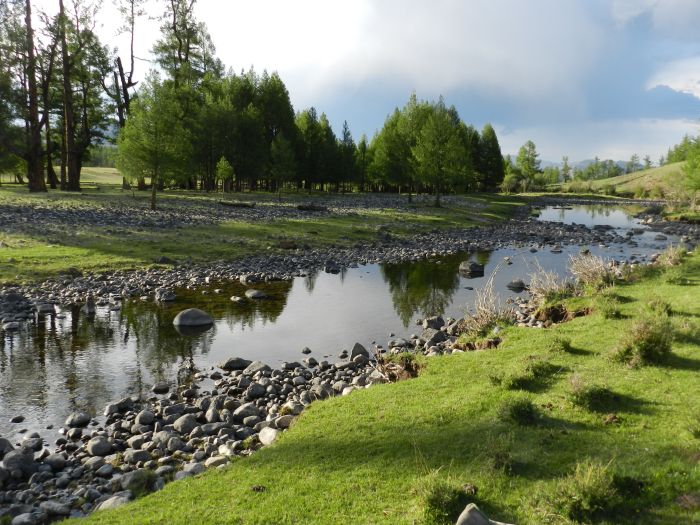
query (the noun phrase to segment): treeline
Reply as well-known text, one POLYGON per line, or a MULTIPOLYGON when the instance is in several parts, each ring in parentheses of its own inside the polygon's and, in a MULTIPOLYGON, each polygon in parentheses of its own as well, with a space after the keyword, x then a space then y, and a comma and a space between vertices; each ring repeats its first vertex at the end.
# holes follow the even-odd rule
POLYGON ((680 143, 669 148, 666 157, 662 157, 660 165, 677 162, 687 161, 689 157, 697 155, 700 150, 700 136, 694 137, 686 134, 683 138, 680 143))
MULTIPOLYGON (((412 95, 404 107, 393 112, 371 140, 364 136, 355 141, 346 122, 337 136, 325 115, 312 107, 296 113, 282 79, 276 74, 227 71, 217 56, 206 26, 193 16, 194 0, 165 0, 160 36, 153 49, 159 72, 151 71, 135 90, 133 49, 125 60, 103 46, 94 30, 97 5, 86 0, 58 0, 58 14, 39 13, 41 29, 34 31, 31 2, 0 0, 0 139, 0 170, 15 172, 20 183, 26 173, 30 191, 45 191, 47 186, 79 191, 81 167, 88 164, 115 165, 125 174, 124 187, 151 188, 154 207, 156 191, 167 187, 220 191, 301 189, 335 191, 403 191, 409 194, 428 190, 438 196, 448 191, 498 190, 504 176, 504 163, 494 129, 488 124, 480 131, 462 121, 456 109, 443 101, 425 102, 412 95), (116 137, 117 152, 107 145, 116 137)), ((126 30, 133 40, 139 18, 144 15, 144 0, 118 0, 126 30)))

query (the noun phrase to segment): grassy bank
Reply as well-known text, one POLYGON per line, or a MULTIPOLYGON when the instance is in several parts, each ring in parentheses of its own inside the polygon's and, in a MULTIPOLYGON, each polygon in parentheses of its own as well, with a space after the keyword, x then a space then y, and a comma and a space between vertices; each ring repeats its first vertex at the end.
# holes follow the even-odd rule
MULTIPOLYGON (((126 227, 116 224, 105 226, 74 226, 49 220, 35 225, 26 224, 17 232, 9 228, 0 233, 0 283, 29 281, 57 275, 71 267, 83 271, 136 268, 152 264, 161 255, 180 261, 208 262, 279 250, 281 239, 309 247, 351 246, 359 242, 375 241, 388 233, 398 238, 433 229, 461 228, 506 218, 526 201, 516 197, 476 194, 466 196, 439 209, 426 204, 395 207, 359 208, 352 213, 328 214, 307 218, 282 218, 266 220, 246 220, 244 211, 234 220, 224 220, 218 223, 180 228, 150 228, 126 227)), ((25 188, 9 185, 0 186, 0 206, 41 206, 79 211, 124 210, 136 215, 149 213, 149 192, 123 191, 118 186, 122 180, 108 169, 86 168, 84 190, 77 194, 54 191, 44 194, 28 194, 25 188)), ((278 205, 274 195, 259 193, 233 194, 209 194, 201 192, 170 191, 159 194, 159 209, 186 216, 190 209, 207 214, 207 210, 227 210, 220 202, 241 202, 272 208, 278 205)), ((328 199, 328 195, 310 195, 303 193, 285 194, 282 205, 293 206, 300 202, 328 199)), ((342 205, 363 197, 357 195, 334 197, 342 205)))
POLYGON ((477 502, 494 519, 520 524, 569 523, 572 517, 586 523, 629 524, 665 524, 692 523, 699 518, 700 380, 700 256, 688 258, 683 266, 649 272, 635 283, 616 285, 614 293, 571 299, 571 306, 592 308, 592 313, 546 330, 507 327, 499 349, 426 359, 419 378, 376 387, 311 405, 277 444, 219 470, 172 484, 121 509, 95 513, 86 523, 262 523, 449 523, 468 500, 477 502), (609 353, 621 343, 634 320, 651 308, 671 309, 672 352, 657 363, 633 368, 612 360, 609 353), (510 389, 493 377, 519 371, 538 370, 510 389))

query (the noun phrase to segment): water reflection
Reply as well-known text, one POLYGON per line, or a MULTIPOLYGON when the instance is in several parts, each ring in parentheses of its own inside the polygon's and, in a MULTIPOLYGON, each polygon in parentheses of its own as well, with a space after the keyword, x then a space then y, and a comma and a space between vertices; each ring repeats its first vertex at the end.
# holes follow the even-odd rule
MULTIPOLYGON (((48 424, 60 425, 68 413, 77 409, 98 414, 107 402, 132 394, 148 395, 151 384, 159 381, 178 382, 178 365, 191 359, 203 368, 233 355, 262 360, 276 367, 281 361, 302 360, 301 349, 308 345, 316 358, 333 360, 342 348, 350 348, 355 341, 386 343, 390 330, 405 338, 414 318, 440 314, 459 317, 473 304, 474 289, 482 286, 496 265, 508 256, 513 262, 512 266, 501 265, 494 285, 503 298, 514 295, 505 286, 516 277, 526 281, 535 264, 564 275, 569 254, 579 252, 579 246, 564 246, 563 253, 555 254, 542 250, 532 255, 527 248, 463 254, 416 262, 362 266, 336 275, 314 271, 291 282, 267 283, 254 286, 269 295, 269 300, 232 302, 230 296, 244 296, 246 287, 238 283, 225 286, 217 294, 178 290, 176 302, 167 304, 140 301, 126 302, 119 308, 102 307, 90 318, 76 306, 53 316, 40 317, 17 332, 0 336, 0 434, 16 439, 20 427, 41 430, 48 424), (171 323, 178 311, 192 306, 207 311, 215 320, 213 327, 200 334, 180 336, 171 323), (458 275, 459 263, 471 259, 485 266, 485 277, 470 279, 458 275), (9 424, 10 417, 22 414, 28 419, 22 426, 9 424)), ((590 224, 611 222, 619 228, 639 226, 620 210, 578 208, 570 210, 543 209, 541 219, 590 224)), ((639 245, 590 246, 592 252, 607 258, 620 258, 631 253, 648 254, 661 248, 652 233, 634 236, 639 245)))
MULTIPOLYGON (((395 311, 403 324, 404 328, 408 327, 412 319, 417 316, 422 317, 437 315, 442 315, 453 302, 453 297, 460 285, 458 270, 460 263, 469 257, 464 254, 457 254, 434 260, 402 263, 380 264, 381 274, 389 289, 395 311)), ((488 264, 491 252, 481 251, 474 254, 474 259, 482 265, 488 264)))

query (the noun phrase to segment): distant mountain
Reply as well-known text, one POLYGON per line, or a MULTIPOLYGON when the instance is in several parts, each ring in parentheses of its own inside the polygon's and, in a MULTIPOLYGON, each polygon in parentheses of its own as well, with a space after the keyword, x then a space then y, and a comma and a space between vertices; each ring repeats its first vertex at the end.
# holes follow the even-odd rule
MULTIPOLYGON (((595 159, 586 159, 573 164, 573 167, 577 169, 582 170, 586 169, 587 167, 595 162, 595 159)), ((618 160, 614 162, 618 167, 624 171, 626 168, 627 162, 618 160)), ((608 159, 599 159, 600 163, 608 159)))

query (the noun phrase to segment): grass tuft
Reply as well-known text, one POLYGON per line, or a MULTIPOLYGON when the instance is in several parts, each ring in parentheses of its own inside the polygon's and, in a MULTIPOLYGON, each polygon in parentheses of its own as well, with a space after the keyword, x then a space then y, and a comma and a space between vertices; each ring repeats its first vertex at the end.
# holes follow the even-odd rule
POLYGON ((501 421, 524 426, 533 425, 537 422, 538 416, 538 411, 536 407, 530 399, 526 397, 522 397, 518 396, 505 399, 498 408, 498 417, 501 421))
POLYGON ((613 351, 613 357, 617 360, 633 367, 658 363, 671 352, 671 344, 673 337, 673 327, 668 317, 663 315, 651 315, 646 313, 628 324, 621 342, 613 351))

